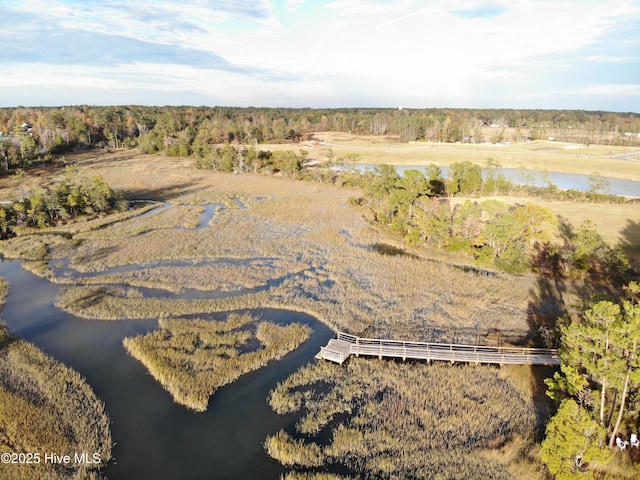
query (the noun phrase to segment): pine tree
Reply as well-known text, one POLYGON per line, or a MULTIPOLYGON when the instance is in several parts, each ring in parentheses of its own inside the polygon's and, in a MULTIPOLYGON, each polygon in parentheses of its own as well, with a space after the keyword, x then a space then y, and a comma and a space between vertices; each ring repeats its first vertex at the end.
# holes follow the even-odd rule
POLYGON ((546 438, 542 443, 541 456, 542 460, 557 480, 588 479, 594 478, 589 467, 599 463, 605 463, 611 454, 604 446, 606 431, 583 409, 572 399, 566 399, 561 404, 556 414, 549 422, 546 429, 546 438))

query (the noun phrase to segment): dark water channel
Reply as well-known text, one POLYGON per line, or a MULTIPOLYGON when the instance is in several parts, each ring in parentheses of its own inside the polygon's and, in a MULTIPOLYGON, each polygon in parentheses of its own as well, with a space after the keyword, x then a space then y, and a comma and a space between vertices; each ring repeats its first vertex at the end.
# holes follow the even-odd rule
POLYGON ((112 435, 115 443, 112 460, 102 472, 109 479, 276 479, 286 470, 265 453, 262 444, 267 436, 282 428, 291 430, 298 418, 293 415, 276 415, 265 402, 269 391, 302 365, 307 364, 334 333, 310 315, 280 310, 265 309, 250 311, 266 319, 281 323, 299 322, 310 325, 314 331, 310 340, 281 360, 269 363, 266 367, 241 377, 237 382, 217 390, 206 413, 194 413, 173 403, 171 397, 147 372, 141 364, 126 354, 121 342, 124 337, 148 332, 157 328, 156 320, 111 322, 83 320, 58 309, 53 305, 59 287, 22 269, 20 261, 0 261, 0 275, 12 284, 3 315, 10 331, 26 339, 83 375, 104 403, 112 421, 112 435))

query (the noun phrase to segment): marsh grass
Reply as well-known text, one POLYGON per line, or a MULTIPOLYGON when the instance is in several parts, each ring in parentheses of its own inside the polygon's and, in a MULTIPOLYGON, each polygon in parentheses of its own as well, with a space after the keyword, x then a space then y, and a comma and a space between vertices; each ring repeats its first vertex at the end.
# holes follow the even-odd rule
POLYGON ((300 369, 271 392, 269 403, 278 414, 301 411, 303 415, 296 427, 298 435, 306 437, 304 442, 284 432, 279 432, 267 440, 265 447, 270 455, 286 465, 311 466, 318 461, 343 464, 355 473, 375 478, 512 478, 504 462, 479 456, 478 450, 509 444, 513 438, 530 439, 536 421, 530 399, 524 398, 512 384, 487 367, 460 366, 352 358, 341 367, 323 361, 300 369), (313 441, 314 437, 330 430, 329 443, 313 441))
MULTIPOLYGON (((529 334, 528 311, 537 285, 534 277, 499 276, 487 278, 450 266, 452 259, 436 253, 407 249, 408 255, 388 256, 375 251, 375 245, 396 243, 393 238, 369 224, 366 208, 347 207, 348 200, 357 190, 263 176, 214 174, 183 169, 184 165, 175 159, 143 156, 119 163, 117 169, 136 169, 145 182, 156 182, 158 189, 183 180, 195 186, 168 200, 174 206, 150 215, 112 223, 97 230, 84 232, 71 239, 53 238, 13 247, 17 254, 27 252, 32 260, 72 258, 71 270, 96 273, 88 278, 58 277, 42 264, 32 264, 33 270, 55 282, 87 285, 117 282, 127 287, 152 287, 178 292, 186 288, 234 292, 234 298, 200 303, 177 300, 172 302, 115 295, 109 290, 65 290, 57 302, 66 310, 87 318, 149 318, 177 314, 220 311, 226 308, 278 307, 315 314, 332 327, 357 334, 419 340, 446 341, 488 338, 488 331, 509 331, 508 339, 521 340, 529 334), (227 207, 217 212, 207 228, 193 230, 182 227, 195 224, 203 203, 222 202, 227 207), (140 265, 136 273, 102 274, 110 267, 140 265), (162 267, 162 261, 193 261, 193 265, 162 267), (249 264, 224 264, 218 259, 238 259, 249 264), (261 290, 252 294, 237 296, 243 288, 261 290)), ((130 177, 103 163, 99 173, 118 189, 131 190, 130 177)))
MULTIPOLYGON (((230 291, 246 288, 263 288, 275 279, 285 279, 278 288, 268 288, 269 295, 249 295, 211 303, 159 302, 154 299, 134 299, 115 296, 105 290, 104 302, 89 292, 86 302, 62 307, 79 315, 92 318, 147 318, 167 314, 219 311, 227 307, 239 308, 269 305, 317 314, 331 326, 354 333, 401 338, 436 340, 433 330, 443 331, 451 327, 488 331, 496 328, 509 329, 522 333, 528 330, 526 319, 530 291, 536 287, 532 278, 520 277, 486 278, 460 271, 443 262, 424 261, 409 257, 382 255, 372 249, 374 244, 393 242, 369 226, 361 209, 343 207, 351 191, 319 185, 299 183, 272 178, 218 175, 211 188, 180 197, 180 204, 153 215, 112 224, 102 229, 82 234, 83 240, 48 239, 32 249, 37 252, 30 257, 73 258, 72 267, 83 272, 97 272, 93 278, 76 280, 86 284, 120 282, 126 285, 169 289, 177 293, 183 288, 230 291), (209 228, 197 231, 173 229, 152 230, 145 235, 128 236, 131 232, 179 225, 178 207, 195 208, 186 203, 225 200, 230 207, 216 214, 209 228), (174 259, 199 261, 219 258, 256 259, 277 259, 279 264, 255 261, 245 268, 219 264, 217 269, 199 266, 144 268, 145 264, 174 259), (139 272, 114 276, 99 275, 106 268, 132 264, 142 265, 139 272), (247 209, 240 208, 232 198, 241 198, 247 209), (259 194, 267 198, 256 201, 259 194)), ((54 278, 43 264, 33 264, 34 271, 60 283, 74 282, 73 278, 54 278)))
POLYGON ((98 230, 94 229, 75 236, 75 238, 82 240, 93 239, 103 240, 137 236, 154 231, 178 228, 190 229, 198 226, 201 213, 205 210, 202 206, 173 205, 168 208, 153 214, 146 216, 132 218, 126 222, 120 222, 114 223, 107 228, 98 230))
POLYGON ((307 340, 311 332, 308 326, 297 324, 282 326, 259 320, 248 315, 230 314, 225 322, 199 320, 163 319, 159 321, 160 329, 142 336, 125 338, 123 343, 128 353, 141 362, 172 396, 176 402, 198 412, 206 411, 210 398, 217 389, 234 381, 242 375, 266 365, 269 361, 281 358, 307 340), (259 342, 260 346, 257 350, 244 351, 253 338, 259 342))
MULTIPOLYGON (((528 330, 526 318, 531 291, 535 289, 535 278, 499 276, 489 278, 461 270, 444 262, 380 254, 371 247, 379 237, 354 211, 336 212, 335 205, 294 197, 287 203, 267 201, 257 202, 247 210, 225 211, 215 217, 210 228, 200 231, 176 231, 157 232, 127 241, 97 241, 81 244, 74 266, 80 270, 100 270, 112 266, 176 259, 236 258, 240 259, 275 258, 280 263, 253 261, 247 269, 218 265, 218 269, 206 267, 156 268, 117 278, 96 278, 82 282, 120 281, 136 286, 172 286, 176 292, 182 287, 227 290, 259 287, 276 278, 284 279, 277 288, 269 288, 268 305, 317 313, 331 325, 350 332, 372 335, 435 340, 426 336, 429 329, 444 329, 454 324, 460 328, 488 331, 496 328, 513 330, 525 334, 528 330)), ((144 318, 134 312, 148 307, 128 304, 119 309, 113 297, 101 303, 117 316, 59 300, 61 307, 86 318, 144 318)), ((252 308, 257 296, 247 295, 232 300, 236 308, 252 308)), ((219 311, 221 307, 197 305, 188 312, 177 301, 173 303, 183 314, 201 311, 219 311)), ((150 304, 156 300, 150 299, 141 303, 150 304)), ((230 303, 218 300, 217 305, 230 303)))
MULTIPOLYGON (((75 452, 99 453, 102 462, 106 463, 111 457, 112 442, 110 432, 109 419, 102 404, 82 377, 76 372, 56 361, 31 344, 8 335, 0 324, 0 452, 38 452, 41 456, 39 465, 0 464, 0 478, 8 479, 96 478, 96 474, 91 472, 92 467, 86 467, 73 463, 66 467, 53 466, 44 462, 44 451, 73 456, 75 452)), ((0 283, 0 294, 3 305, 9 286, 3 279, 0 283)))
POLYGON ((402 258, 394 258, 384 264, 377 258, 368 263, 365 255, 357 269, 338 271, 335 267, 306 270, 285 279, 278 285, 250 294, 213 300, 198 300, 149 298, 132 288, 117 288, 98 286, 71 287, 61 290, 55 304, 67 312, 89 319, 115 320, 155 318, 250 308, 281 308, 313 314, 334 328, 357 334, 402 339, 421 339, 433 341, 490 341, 488 333, 496 329, 504 332, 502 338, 516 341, 525 337, 529 328, 527 322, 528 294, 524 294, 526 285, 533 287, 527 277, 512 279, 506 277, 486 278, 470 273, 461 273, 454 268, 429 262, 419 265, 402 258), (406 288, 413 283, 422 283, 424 289, 406 288), (432 270, 421 270, 429 266, 432 270))
POLYGON ((192 289, 204 291, 212 291, 231 292, 262 287, 266 288, 268 283, 280 278, 297 274, 307 268, 306 264, 291 261, 276 259, 249 259, 238 261, 218 262, 200 265, 196 264, 177 267, 160 265, 152 267, 141 266, 133 272, 110 275, 101 275, 75 280, 79 283, 88 284, 124 284, 139 287, 156 288, 179 292, 185 289, 192 289))
POLYGON ((258 308, 262 303, 269 304, 269 294, 265 292, 244 296, 241 301, 233 297, 220 300, 196 300, 156 298, 144 297, 140 291, 134 288, 123 288, 99 286, 82 286, 62 289, 56 300, 56 306, 66 311, 87 319, 106 320, 147 319, 218 312, 242 308, 258 308))
POLYGON ((69 242, 59 235, 45 234, 39 235, 18 236, 10 239, 4 240, 0 242, 0 251, 4 257, 11 258, 22 258, 28 260, 42 260, 46 258, 49 253, 51 248, 53 248, 57 245, 65 245, 69 242))
POLYGON ((281 476, 279 480, 353 480, 353 477, 346 477, 339 475, 327 473, 315 472, 289 472, 281 476))
MULTIPOLYGON (((361 194, 356 190, 262 176, 218 174, 191 170, 190 161, 154 156, 137 156, 88 166, 118 189, 171 202, 173 207, 144 217, 103 218, 73 231, 74 238, 57 234, 31 235, 0 242, 0 249, 6 256, 32 259, 27 267, 57 283, 71 282, 72 286, 61 290, 56 305, 80 317, 111 320, 161 318, 166 338, 152 335, 124 341, 139 348, 141 361, 155 364, 159 379, 187 392, 200 377, 206 383, 216 375, 210 351, 217 351, 217 360, 239 362, 256 339, 257 327, 246 325, 207 335, 197 321, 190 325, 168 317, 255 308, 281 308, 310 313, 333 328, 364 336, 415 340, 475 342, 490 339, 488 331, 509 332, 515 342, 530 334, 529 311, 545 306, 536 277, 501 275, 486 277, 459 269, 451 263, 465 263, 465 258, 408 248, 409 255, 383 255, 374 249, 379 244, 397 245, 397 240, 371 224, 365 208, 347 206, 350 197, 361 194), (214 300, 146 298, 135 286, 149 286, 177 292, 184 288, 221 289, 264 288, 258 292, 214 300), (71 259, 73 270, 95 273, 87 279, 60 278, 46 265, 49 259, 71 259), (225 203, 206 228, 192 231, 204 203, 225 203), (104 273, 109 267, 140 265, 137 273, 110 275, 104 273), (239 258, 248 266, 201 264, 196 262, 239 258), (180 260, 185 266, 161 266, 164 260, 180 260), (121 282, 121 288, 99 286, 99 282, 121 282)), ((353 359, 341 368, 324 362, 302 371, 304 377, 277 389, 271 399, 275 409, 306 412, 298 425, 312 458, 318 446, 324 461, 342 463, 371 477, 421 478, 427 467, 443 478, 505 478, 527 463, 519 452, 530 450, 532 417, 536 411, 526 380, 514 384, 507 369, 438 366, 353 359), (513 445, 506 460, 487 454, 513 445), (316 442, 315 435, 332 440, 316 442)), ((183 393, 185 401, 204 409, 217 384, 213 382, 205 388, 194 386, 195 400, 183 393)), ((282 446, 297 448, 299 438, 281 437, 282 446)), ((389 163, 389 153, 381 152, 380 160, 389 163)), ((564 298, 569 304, 570 284, 564 298)))

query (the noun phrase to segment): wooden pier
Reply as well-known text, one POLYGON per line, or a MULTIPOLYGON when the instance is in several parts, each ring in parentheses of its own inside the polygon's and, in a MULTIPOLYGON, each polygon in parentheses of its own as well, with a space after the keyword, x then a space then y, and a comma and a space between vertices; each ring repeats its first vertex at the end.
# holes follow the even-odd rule
POLYGON ((556 366, 560 364, 560 360, 557 350, 553 349, 518 347, 500 347, 403 341, 363 338, 339 332, 336 339, 331 339, 327 345, 321 349, 315 358, 328 360, 341 364, 351 355, 359 355, 410 359, 434 360, 482 364, 523 364, 556 366))

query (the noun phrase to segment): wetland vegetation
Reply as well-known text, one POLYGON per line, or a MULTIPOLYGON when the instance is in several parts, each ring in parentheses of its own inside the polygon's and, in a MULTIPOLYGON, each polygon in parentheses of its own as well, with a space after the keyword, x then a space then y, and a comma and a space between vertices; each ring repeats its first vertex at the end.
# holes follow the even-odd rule
POLYGON ((125 338, 123 343, 128 353, 143 363, 149 371, 171 394, 176 402, 199 412, 205 411, 216 389, 234 381, 243 374, 261 367, 268 362, 282 357, 294 349, 309 337, 309 327, 297 324, 282 326, 260 321, 247 314, 230 314, 225 321, 161 319, 158 330, 139 337, 125 338))
MULTIPOLYGON (((307 440, 296 440, 283 430, 268 438, 265 447, 271 456, 292 467, 316 467, 326 464, 339 464, 367 478, 475 478, 481 464, 483 478, 501 479, 514 478, 514 472, 520 467, 524 471, 532 467, 522 458, 514 462, 515 451, 500 460, 487 458, 483 451, 513 442, 513 449, 524 448, 532 440, 536 425, 535 410, 529 388, 520 389, 509 377, 516 372, 469 366, 451 366, 418 362, 400 362, 354 358, 341 368, 329 363, 316 363, 301 369, 272 391, 269 403, 279 413, 302 411, 302 416, 296 425, 296 432, 307 440)), ((525 368, 518 367, 518 374, 531 377, 525 368)), ((543 470, 539 464, 534 469, 543 470)))
MULTIPOLYGON (((186 135, 168 127, 162 113, 136 137, 133 126, 111 125, 102 141, 118 148, 122 142, 165 155, 143 155, 131 150, 76 155, 76 170, 122 192, 122 199, 159 201, 123 211, 78 207, 75 215, 39 223, 30 201, 23 199, 25 218, 34 218, 36 229, 17 228, 0 246, 4 256, 30 259, 26 268, 64 287, 55 302, 58 307, 81 318, 107 320, 159 319, 159 329, 124 340, 124 347, 149 370, 178 403, 198 411, 206 410, 214 390, 298 346, 308 335, 307 326, 279 326, 234 313, 225 321, 209 320, 210 313, 274 307, 309 313, 333 328, 362 336, 446 342, 531 345, 557 342, 556 319, 577 319, 594 298, 619 293, 619 284, 632 271, 617 247, 626 241, 626 253, 638 248, 637 213, 631 204, 592 204, 561 219, 567 205, 536 199, 482 199, 478 195, 503 193, 499 177, 484 182, 473 165, 461 163, 450 179, 414 173, 400 177, 389 167, 379 167, 375 175, 307 168, 309 159, 329 165, 336 159, 332 149, 349 147, 376 157, 391 146, 374 139, 353 136, 338 146, 313 145, 306 153, 293 144, 257 148, 261 140, 293 141, 303 136, 297 129, 263 137, 250 146, 238 144, 247 132, 224 133, 212 118, 186 135), (606 241, 596 225, 610 206, 620 209, 620 216, 609 222, 606 241), (219 205, 204 225, 200 215, 213 205, 219 205), (170 156, 194 154, 195 162, 170 156)), ((447 478, 531 478, 546 478, 538 446, 553 405, 544 399, 542 379, 549 371, 527 367, 494 368, 352 358, 342 366, 319 362, 304 367, 274 388, 268 401, 275 411, 300 417, 295 428, 272 432, 264 441, 267 453, 292 470, 283 478, 423 478, 426 471, 447 478)), ((423 139, 436 135, 428 113, 392 127, 423 126, 423 139)), ((27 172, 17 185, 15 177, 0 180, 9 198, 34 179, 27 172)), ((452 146, 461 156, 484 156, 474 144, 473 153, 464 145, 452 146)), ((615 145, 615 137, 601 133, 598 141, 615 145)), ((411 133, 394 130, 393 145, 411 133)), ((48 172, 65 183, 70 173, 48 172)), ((46 200, 41 214, 52 209, 46 200)))
MULTIPOLYGON (((24 454, 36 452, 38 456, 31 457, 32 464, 1 462, 0 467, 0 477, 7 480, 22 479, 99 479, 99 468, 103 468, 111 458, 112 443, 110 431, 110 421, 103 405, 83 378, 76 372, 50 357, 31 344, 8 334, 4 326, 0 323, 0 450, 4 453, 24 454), (45 461, 44 453, 73 456, 84 452, 89 452, 85 462, 72 462, 67 466, 45 461)), ((4 303, 9 286, 4 280, 0 279, 1 296, 0 303, 4 303)))

